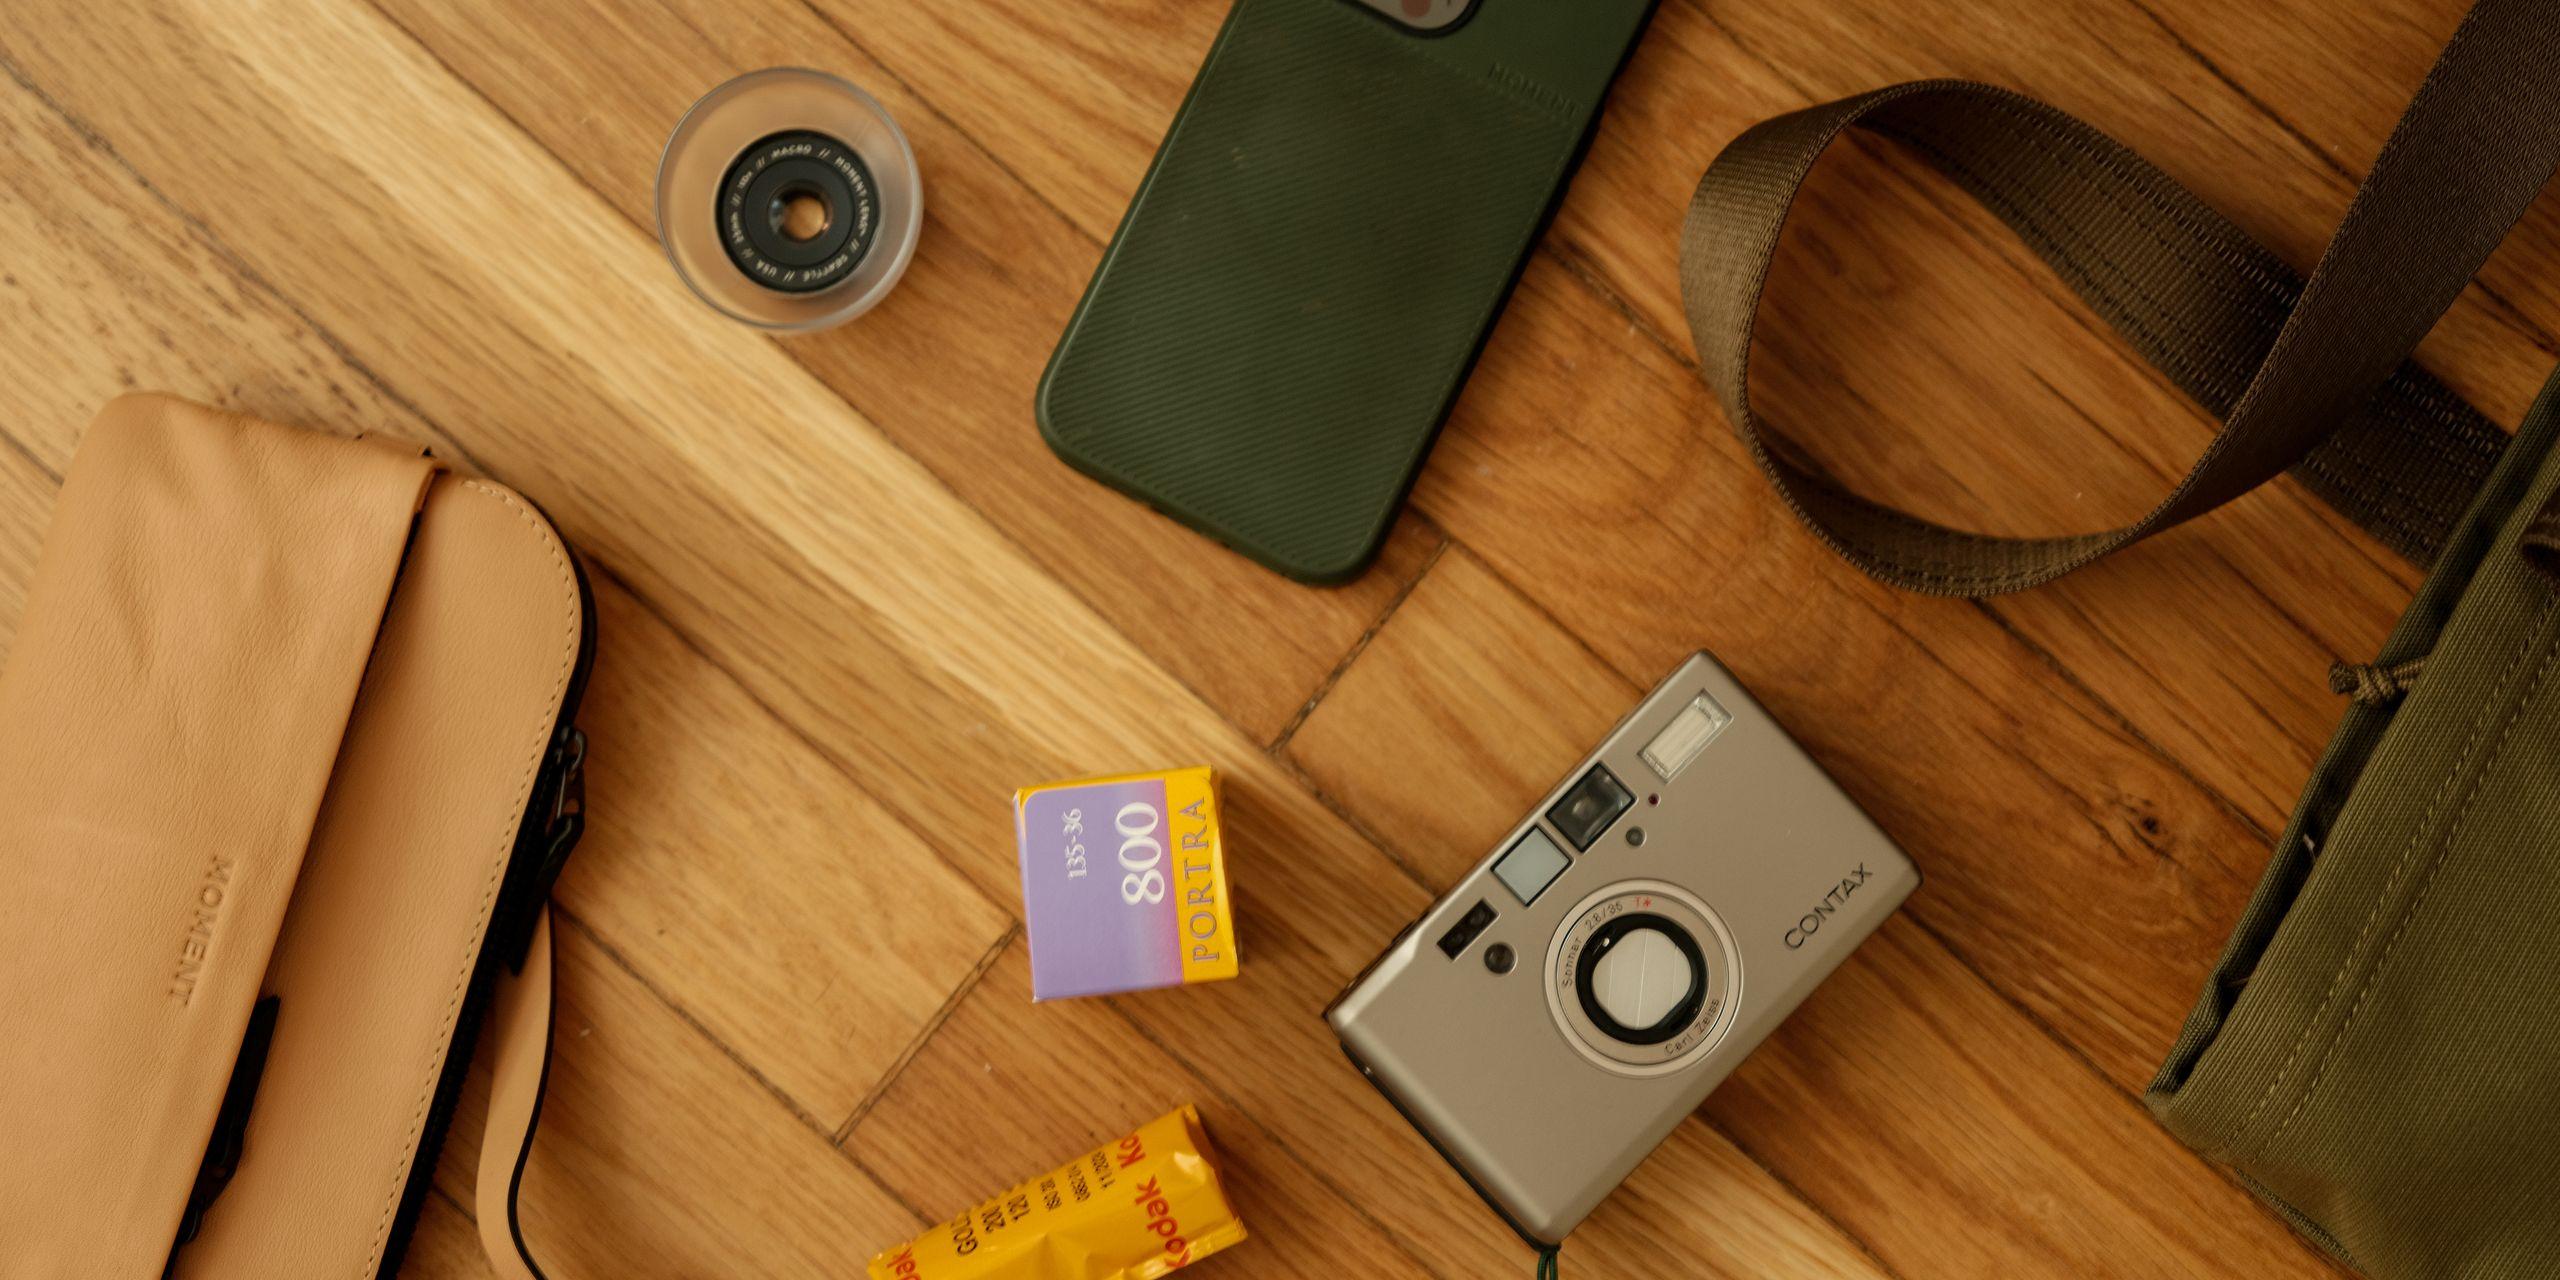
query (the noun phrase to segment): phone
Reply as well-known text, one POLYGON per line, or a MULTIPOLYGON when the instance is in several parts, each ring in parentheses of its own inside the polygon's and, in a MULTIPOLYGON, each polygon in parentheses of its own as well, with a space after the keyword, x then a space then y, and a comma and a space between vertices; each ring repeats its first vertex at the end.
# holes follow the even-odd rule
POLYGON ((1716 660, 1701 652, 1680 664, 1452 890, 1406 928, 1325 1012, 1348 1056, 1525 1240, 1555 1246, 1920 884, 1917 868, 1716 660))
POLYGON ((1604 94, 1644 28, 1656 0, 1237 0, 1045 370, 1036 415, 1048 445, 1067 462, 1276 570, 1309 582, 1345 581, 1371 562, 1596 124, 1604 94))

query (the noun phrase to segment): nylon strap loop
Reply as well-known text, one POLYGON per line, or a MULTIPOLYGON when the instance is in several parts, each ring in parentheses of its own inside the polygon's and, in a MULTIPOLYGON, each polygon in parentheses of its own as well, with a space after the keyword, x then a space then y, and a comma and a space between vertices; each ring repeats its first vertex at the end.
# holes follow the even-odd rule
POLYGON ((2465 18, 2386 144, 2309 281, 2140 156, 2066 113, 2010 91, 1962 80, 1905 83, 1779 117, 1746 130, 1709 168, 1691 201, 1681 243, 1683 295, 1702 370, 1761 468, 1804 522, 1861 570, 1892 584, 1931 594, 1991 595, 2036 585, 2220 505, 2286 470, 2403 556, 2430 560, 2505 444, 2503 432, 2405 357, 2447 308, 2560 163, 2560 96, 2545 91, 2560 70, 2560 29, 2551 0, 2481 0, 2465 18), (1790 205, 1821 153, 1853 125, 1908 145, 2007 223, 2133 346, 2225 424, 2185 478, 2147 515, 2123 528, 2056 537, 2003 538, 1938 525, 1858 496, 1766 437, 1749 399, 1748 364, 1760 298, 1790 205))

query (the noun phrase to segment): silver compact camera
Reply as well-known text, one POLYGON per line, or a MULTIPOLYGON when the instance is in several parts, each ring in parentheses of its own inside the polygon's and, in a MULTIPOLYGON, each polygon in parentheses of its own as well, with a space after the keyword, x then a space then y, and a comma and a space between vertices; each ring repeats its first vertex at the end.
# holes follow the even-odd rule
POLYGON ((1709 654, 1691 656, 1631 711, 1553 793, 1347 987, 1325 1014, 1349 1056, 1523 1238, 1555 1246, 1919 885, 1916 867, 1709 654))

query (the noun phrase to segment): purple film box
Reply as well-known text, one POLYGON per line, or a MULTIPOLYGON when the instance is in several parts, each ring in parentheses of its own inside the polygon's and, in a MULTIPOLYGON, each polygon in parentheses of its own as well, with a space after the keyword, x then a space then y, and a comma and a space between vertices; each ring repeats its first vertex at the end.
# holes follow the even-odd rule
POLYGON ((1015 814, 1035 1000, 1094 995, 1232 978, 1238 972, 1213 775, 1206 766, 1048 784, 1016 791, 1015 814))

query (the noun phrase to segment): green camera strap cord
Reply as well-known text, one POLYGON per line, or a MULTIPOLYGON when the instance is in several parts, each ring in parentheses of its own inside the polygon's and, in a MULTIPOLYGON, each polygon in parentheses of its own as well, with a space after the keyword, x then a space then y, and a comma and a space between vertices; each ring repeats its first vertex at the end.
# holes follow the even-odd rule
POLYGON ((1560 1266, 1559 1262, 1560 1246, 1550 1246, 1539 1250, 1535 1280, 1560 1280, 1560 1266))
POLYGON ((2307 1236, 2374 1277, 2560 1277, 2560 929, 2560 538, 2560 376, 2552 379, 2512 440, 2405 358, 2560 164, 2560 2, 2479 0, 2419 89, 2308 281, 2134 153, 2070 116, 2006 90, 1951 80, 1900 85, 1767 121, 1734 141, 1701 181, 1683 233, 1683 293, 1704 373, 1759 464, 1804 522, 1865 573, 1919 592, 1981 596, 2036 585, 2229 500, 2289 468, 2313 491, 2430 573, 2374 663, 2341 671, 2341 690, 2355 696, 2147 1100, 2166 1128, 2233 1170, 2307 1236), (2001 217, 2148 359, 2224 423, 2193 469, 2147 516, 2123 528, 2052 538, 2003 538, 1947 528, 1859 497, 1764 436, 1746 386, 1753 324, 1781 227, 1798 188, 1832 138, 1855 125, 1907 144, 2001 217))
POLYGON ((2406 557, 2428 563, 2487 475, 2505 441, 2497 427, 2405 359, 2560 164, 2560 39, 2551 5, 2533 0, 2482 0, 2465 19, 2387 143, 2307 284, 2269 251, 2144 159, 2078 119, 2017 93, 1963 80, 1905 83, 1771 119, 1737 137, 1705 174, 1689 207, 1682 244, 1683 297, 1703 371, 1758 463, 1800 518, 1859 569, 1921 593, 1980 596, 2031 587, 2231 500, 2289 467, 2315 492, 2406 557), (1793 197, 1830 141, 1853 125, 1908 145, 2002 218, 2133 346, 2226 424, 2187 476, 2146 517, 2118 529, 2049 538, 1996 538, 1930 523, 1858 496, 1767 442, 1749 397, 1747 368, 1760 295, 1793 197))

